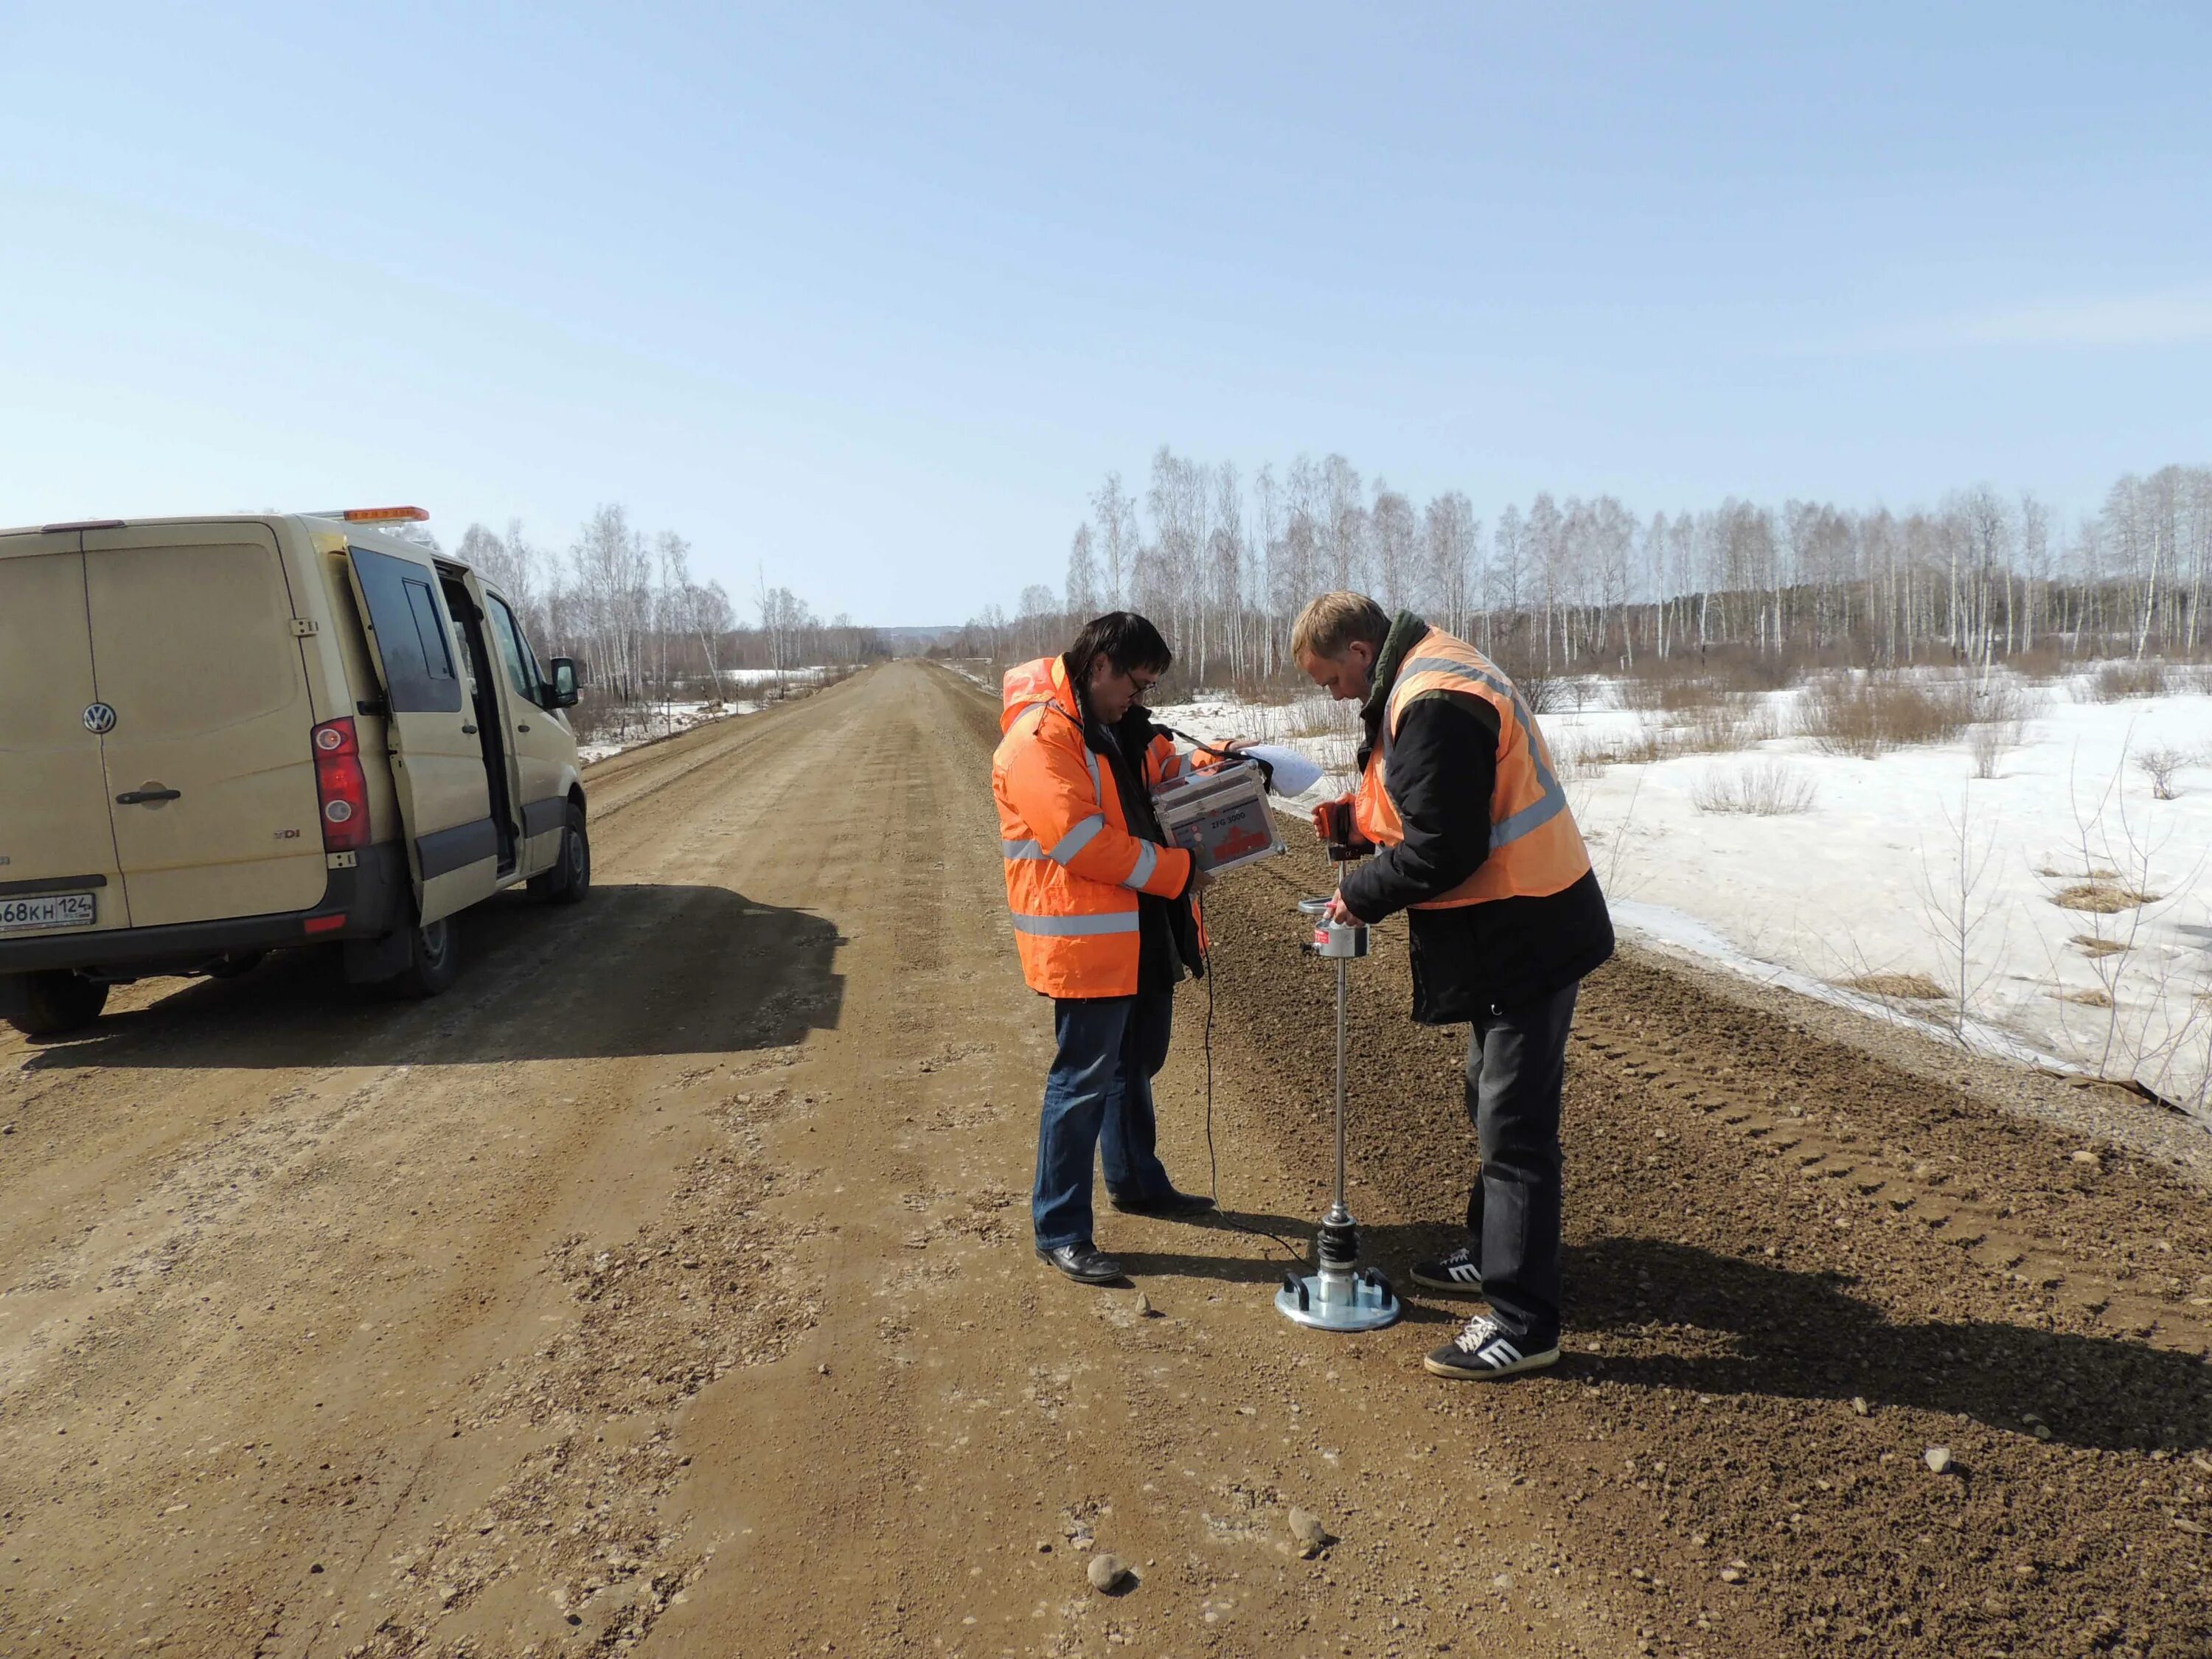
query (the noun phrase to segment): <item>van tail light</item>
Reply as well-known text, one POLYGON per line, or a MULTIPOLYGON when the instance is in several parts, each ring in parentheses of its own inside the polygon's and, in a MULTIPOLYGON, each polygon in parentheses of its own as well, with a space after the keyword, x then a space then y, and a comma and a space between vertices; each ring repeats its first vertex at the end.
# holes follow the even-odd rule
POLYGON ((354 719, 346 717, 316 725, 312 734, 324 848, 328 852, 359 851, 369 845, 369 823, 365 770, 362 763, 354 719))

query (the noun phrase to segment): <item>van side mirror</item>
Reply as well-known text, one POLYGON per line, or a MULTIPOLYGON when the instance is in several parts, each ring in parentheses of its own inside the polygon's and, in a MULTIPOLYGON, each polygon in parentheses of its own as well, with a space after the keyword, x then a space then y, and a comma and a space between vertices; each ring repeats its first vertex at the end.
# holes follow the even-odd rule
POLYGON ((550 686, 550 706, 556 708, 564 708, 574 706, 579 702, 580 677, 577 665, 574 659, 567 658, 555 658, 550 664, 552 677, 550 686))

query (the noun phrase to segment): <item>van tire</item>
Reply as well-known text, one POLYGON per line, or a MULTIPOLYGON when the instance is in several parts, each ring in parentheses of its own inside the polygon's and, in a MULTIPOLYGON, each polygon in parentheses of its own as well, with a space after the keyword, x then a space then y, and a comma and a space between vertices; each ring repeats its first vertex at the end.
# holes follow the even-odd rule
POLYGON ((94 1024, 103 1010, 110 988, 106 983, 90 980, 67 970, 48 970, 25 975, 26 1012, 10 1016, 10 1022, 23 1035, 35 1038, 58 1036, 94 1024))
POLYGON ((584 810, 572 800, 569 804, 556 865, 529 880, 528 886, 533 896, 550 903, 575 904, 583 902, 590 890, 592 866, 588 834, 584 810))
POLYGON ((459 970, 457 918, 447 916, 408 931, 408 963, 390 982, 392 990, 402 998, 424 1000, 441 994, 457 980, 459 970))

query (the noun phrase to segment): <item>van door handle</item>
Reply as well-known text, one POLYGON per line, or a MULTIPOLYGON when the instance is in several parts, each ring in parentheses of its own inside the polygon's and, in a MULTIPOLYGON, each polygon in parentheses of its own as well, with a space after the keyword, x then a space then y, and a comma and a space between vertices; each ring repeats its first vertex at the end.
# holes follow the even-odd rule
POLYGON ((517 732, 526 733, 532 729, 527 723, 519 723, 516 728, 517 732))
POLYGON ((131 805, 162 802, 180 799, 182 791, 172 788, 131 790, 115 796, 117 804, 131 805))
POLYGON ((465 723, 461 727, 461 731, 464 735, 474 735, 477 733, 478 729, 477 726, 473 724, 465 723))

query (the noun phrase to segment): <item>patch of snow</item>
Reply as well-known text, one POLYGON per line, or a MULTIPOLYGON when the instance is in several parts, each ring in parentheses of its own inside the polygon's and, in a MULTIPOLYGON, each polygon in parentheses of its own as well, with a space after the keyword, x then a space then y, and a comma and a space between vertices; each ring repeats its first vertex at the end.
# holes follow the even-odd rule
MULTIPOLYGON (((721 681, 732 685, 750 688, 774 684, 779 680, 779 671, 772 669, 725 669, 719 672, 721 681)), ((826 666, 814 665, 781 670, 781 678, 786 683, 794 684, 812 684, 819 683, 835 671, 826 666)))
POLYGON ((719 707, 708 702, 676 702, 641 705, 634 714, 631 729, 623 737, 602 738, 578 744, 580 764, 588 765, 650 742, 657 741, 716 720, 760 712, 766 706, 759 702, 724 700, 719 707))

